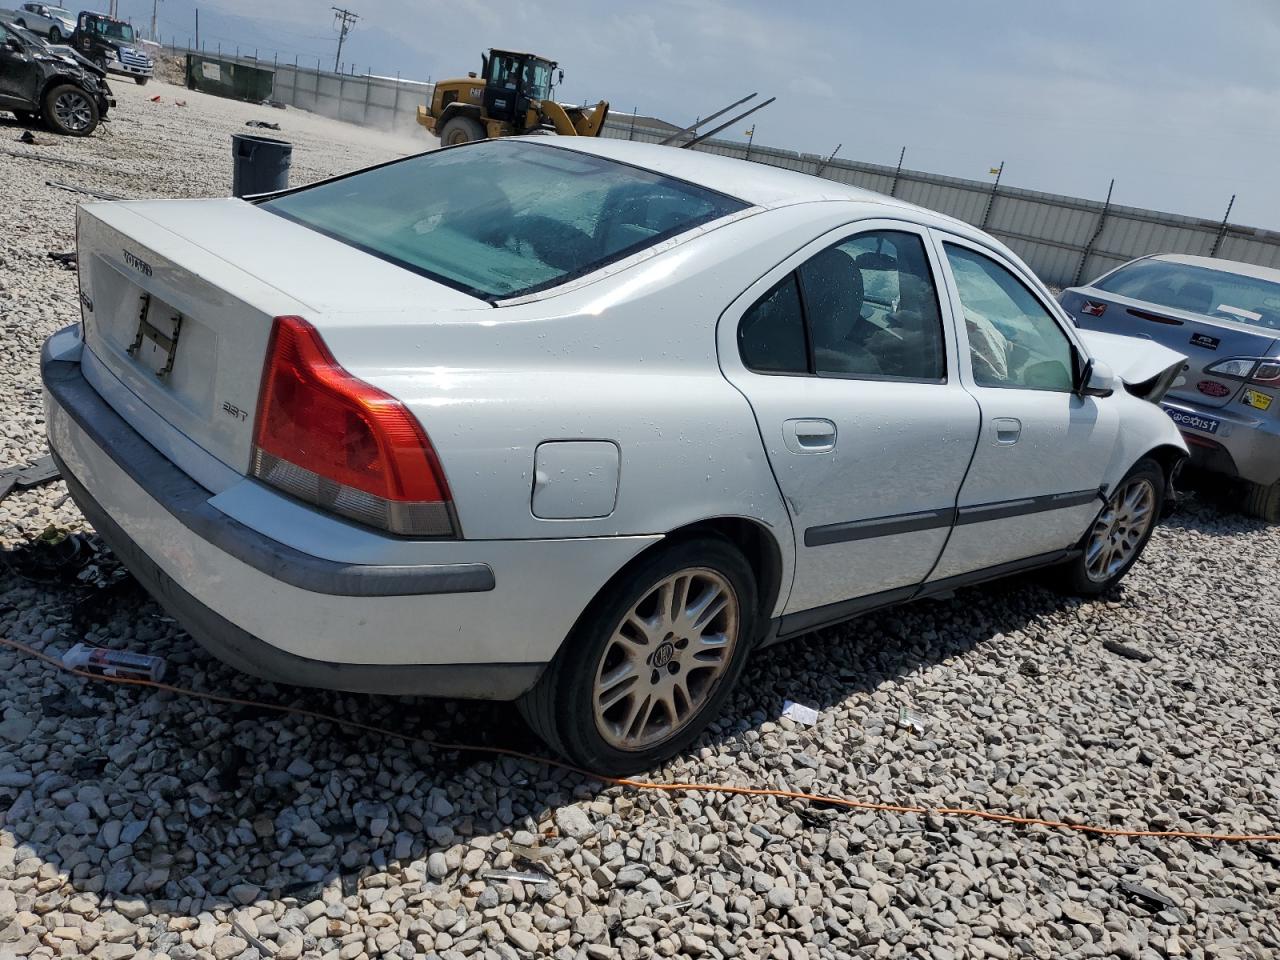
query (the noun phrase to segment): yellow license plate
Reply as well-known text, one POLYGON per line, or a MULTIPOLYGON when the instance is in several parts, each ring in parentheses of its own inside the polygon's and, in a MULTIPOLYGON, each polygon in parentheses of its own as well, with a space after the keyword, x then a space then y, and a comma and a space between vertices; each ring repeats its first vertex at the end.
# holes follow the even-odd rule
POLYGON ((1243 402, 1259 410, 1268 410, 1274 398, 1271 396, 1252 389, 1247 389, 1244 393, 1242 397, 1243 402))

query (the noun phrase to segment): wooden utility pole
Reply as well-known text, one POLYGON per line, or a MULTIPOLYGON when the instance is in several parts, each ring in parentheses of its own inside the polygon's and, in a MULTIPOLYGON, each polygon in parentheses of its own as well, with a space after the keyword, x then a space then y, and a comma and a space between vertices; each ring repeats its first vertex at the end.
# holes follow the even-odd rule
POLYGON ((334 72, 339 72, 339 67, 342 47, 346 37, 352 27, 359 18, 359 16, 343 8, 331 7, 335 13, 335 24, 339 31, 339 36, 335 61, 334 72))

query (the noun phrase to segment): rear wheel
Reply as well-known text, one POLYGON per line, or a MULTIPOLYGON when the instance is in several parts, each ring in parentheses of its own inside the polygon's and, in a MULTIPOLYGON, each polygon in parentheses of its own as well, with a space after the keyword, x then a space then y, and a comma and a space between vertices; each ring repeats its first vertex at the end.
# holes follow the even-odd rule
POLYGON ((93 97, 81 88, 72 84, 62 84, 53 87, 45 94, 43 114, 46 122, 55 132, 72 136, 87 136, 93 133, 99 123, 99 108, 93 97))
POLYGON ((684 749, 719 711, 743 666, 756 629, 757 589, 753 572, 739 550, 717 537, 678 542, 642 559, 608 585, 591 604, 537 684, 518 704, 528 723, 550 746, 580 766, 605 775, 620 775, 652 767, 684 749))
POLYGON ((1113 588, 1135 563, 1147 545, 1158 519, 1166 485, 1163 469, 1155 460, 1144 458, 1137 463, 1117 486, 1086 536, 1082 555, 1065 567, 1071 592, 1087 596, 1099 595, 1113 588))
POLYGON ((1280 480, 1270 485, 1254 484, 1249 485, 1245 506, 1246 512, 1250 515, 1271 522, 1280 522, 1280 480))
POLYGON ((442 146, 453 146, 485 138, 485 130, 481 123, 473 118, 466 116, 454 116, 446 122, 442 128, 440 137, 442 146))

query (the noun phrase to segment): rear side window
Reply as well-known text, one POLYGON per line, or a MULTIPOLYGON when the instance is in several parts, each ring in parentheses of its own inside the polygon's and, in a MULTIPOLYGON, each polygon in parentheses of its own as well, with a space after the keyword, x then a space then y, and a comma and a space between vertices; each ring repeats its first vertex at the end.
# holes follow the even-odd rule
POLYGON ((815 371, 820 374, 939 382, 946 376, 940 308, 923 243, 919 235, 898 231, 875 231, 857 235, 812 257, 799 267, 813 347, 815 371))
POLYGON ((946 369, 943 329, 937 293, 921 236, 903 231, 864 232, 813 255, 744 313, 738 329, 740 354, 746 367, 765 373, 814 374, 848 378, 945 383, 946 369))
POLYGON ((791 273, 749 309, 739 324, 739 346, 742 359, 747 367, 763 372, 780 373, 807 373, 808 365, 803 316, 795 274, 791 273))
POLYGON ((518 296, 563 283, 698 226, 746 208, 746 203, 704 188, 610 160, 548 145, 503 140, 432 152, 299 190, 261 204, 262 208, 365 251, 483 299, 494 300, 518 296))

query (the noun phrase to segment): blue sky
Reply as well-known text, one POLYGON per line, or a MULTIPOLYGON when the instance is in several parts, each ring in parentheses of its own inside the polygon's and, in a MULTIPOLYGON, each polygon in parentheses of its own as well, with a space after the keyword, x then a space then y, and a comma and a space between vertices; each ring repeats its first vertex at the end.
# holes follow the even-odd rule
MULTIPOLYGON (((756 116, 756 142, 822 154, 843 142, 842 157, 892 165, 904 144, 909 168, 980 179, 1003 160, 1010 185, 1100 199, 1115 176, 1115 202, 1219 219, 1232 193, 1239 194, 1231 219, 1238 223, 1280 230, 1280 0, 1079 0, 1051 3, 1035 0, 814 0, 802 3, 713 0, 650 0, 643 4, 572 0, 342 0, 362 18, 348 38, 342 58, 360 69, 427 79, 478 70, 479 51, 492 45, 531 49, 560 60, 566 72, 562 100, 611 99, 615 111, 638 111, 685 123, 754 90, 779 100, 756 116)), ((223 45, 332 65, 336 39, 330 0, 217 0, 199 3, 202 40, 223 45)), ((193 34, 193 0, 160 0, 160 30, 184 40, 193 34)), ((142 26, 150 21, 152 0, 120 0, 122 14, 142 26)))

